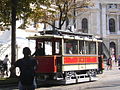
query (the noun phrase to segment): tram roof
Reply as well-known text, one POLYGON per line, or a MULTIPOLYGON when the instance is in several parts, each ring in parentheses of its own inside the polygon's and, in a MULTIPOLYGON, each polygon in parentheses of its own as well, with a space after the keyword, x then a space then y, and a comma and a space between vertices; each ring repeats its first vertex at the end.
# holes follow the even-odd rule
MULTIPOLYGON (((44 30, 46 31, 41 31, 40 30, 39 35, 31 36, 27 37, 27 39, 32 39, 32 40, 46 38, 58 38, 71 39, 81 40, 85 40, 92 41, 90 40, 95 41, 98 39, 93 39, 93 35, 89 34, 82 33, 76 32, 69 32, 71 31, 67 32, 69 31, 57 30, 44 30)), ((101 41, 101 40, 100 39, 100 41, 101 41)))
POLYGON ((39 35, 31 36, 27 37, 27 39, 34 39, 32 40, 43 38, 62 38, 62 36, 54 35, 44 34, 46 35, 41 35, 37 36, 39 35))
POLYGON ((92 37, 93 35, 92 34, 82 33, 78 32, 74 32, 66 30, 45 30, 43 31, 39 31, 40 34, 51 34, 64 36, 64 35, 77 36, 88 37, 92 37))

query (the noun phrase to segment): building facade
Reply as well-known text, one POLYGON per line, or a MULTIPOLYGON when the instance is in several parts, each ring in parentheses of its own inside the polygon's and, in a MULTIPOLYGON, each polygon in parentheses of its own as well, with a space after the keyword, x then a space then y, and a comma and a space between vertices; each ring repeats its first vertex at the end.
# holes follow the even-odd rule
POLYGON ((120 0, 93 0, 91 1, 95 4, 94 5, 93 7, 88 7, 87 6, 88 10, 84 12, 76 12, 77 19, 76 20, 76 30, 86 33, 92 34, 103 39, 103 42, 107 48, 110 52, 110 55, 112 55, 116 57, 116 59, 119 54, 120 56, 120 0))

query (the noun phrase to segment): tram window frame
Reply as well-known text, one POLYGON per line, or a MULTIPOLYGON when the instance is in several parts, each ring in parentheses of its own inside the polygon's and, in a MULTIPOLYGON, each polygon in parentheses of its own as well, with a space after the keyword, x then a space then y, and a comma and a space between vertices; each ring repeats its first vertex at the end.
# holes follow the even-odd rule
MULTIPOLYGON (((36 43, 34 53, 39 49, 41 43, 41 48, 43 49, 42 53, 43 51, 45 56, 46 55, 45 51, 44 42, 40 40, 36 40, 36 43)), ((41 56, 40 54, 39 56, 41 56)))
POLYGON ((54 40, 48 39, 44 39, 44 41, 37 41, 37 44, 41 43, 43 48, 45 52, 45 56, 50 55, 60 55, 61 53, 61 44, 60 46, 61 42, 60 40, 54 40))
POLYGON ((90 54, 90 50, 89 52, 90 48, 89 50, 90 45, 89 47, 90 43, 89 45, 90 41, 85 41, 85 54, 90 54))
POLYGON ((76 40, 66 40, 68 39, 64 40, 64 54, 78 54, 78 41, 76 40))
POLYGON ((55 41, 55 54, 59 55, 61 52, 60 42, 59 41, 55 41))
POLYGON ((85 41, 81 40, 79 42, 79 54, 85 54, 85 51, 84 42, 85 41))
POLYGON ((96 54, 96 42, 93 42, 93 41, 85 41, 85 52, 86 54, 96 54), (94 44, 94 45, 93 44, 94 44), (94 47, 93 46, 94 46, 94 47))
POLYGON ((90 53, 91 54, 96 54, 96 42, 90 42, 90 51, 89 49, 90 53))

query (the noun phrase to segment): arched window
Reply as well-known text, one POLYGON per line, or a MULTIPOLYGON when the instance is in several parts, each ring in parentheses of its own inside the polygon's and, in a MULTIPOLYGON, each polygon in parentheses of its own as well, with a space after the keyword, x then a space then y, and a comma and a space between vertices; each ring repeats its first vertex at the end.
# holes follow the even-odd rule
POLYGON ((112 17, 110 20, 109 18, 109 31, 111 32, 115 32, 115 21, 112 17))
POLYGON ((88 33, 88 20, 85 18, 83 18, 82 21, 82 27, 83 33, 88 33))

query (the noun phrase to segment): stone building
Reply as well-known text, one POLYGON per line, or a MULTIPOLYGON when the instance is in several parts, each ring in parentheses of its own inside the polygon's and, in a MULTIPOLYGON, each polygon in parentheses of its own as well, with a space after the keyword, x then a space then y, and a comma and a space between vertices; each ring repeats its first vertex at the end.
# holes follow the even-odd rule
POLYGON ((88 10, 84 12, 76 12, 76 17, 77 15, 76 22, 76 30, 80 30, 80 31, 85 33, 94 34, 94 35, 103 39, 103 42, 104 44, 110 52, 110 54, 116 57, 119 55, 120 55, 120 0, 93 0, 91 1, 95 4, 94 5, 93 7, 85 7, 89 9, 88 10))

